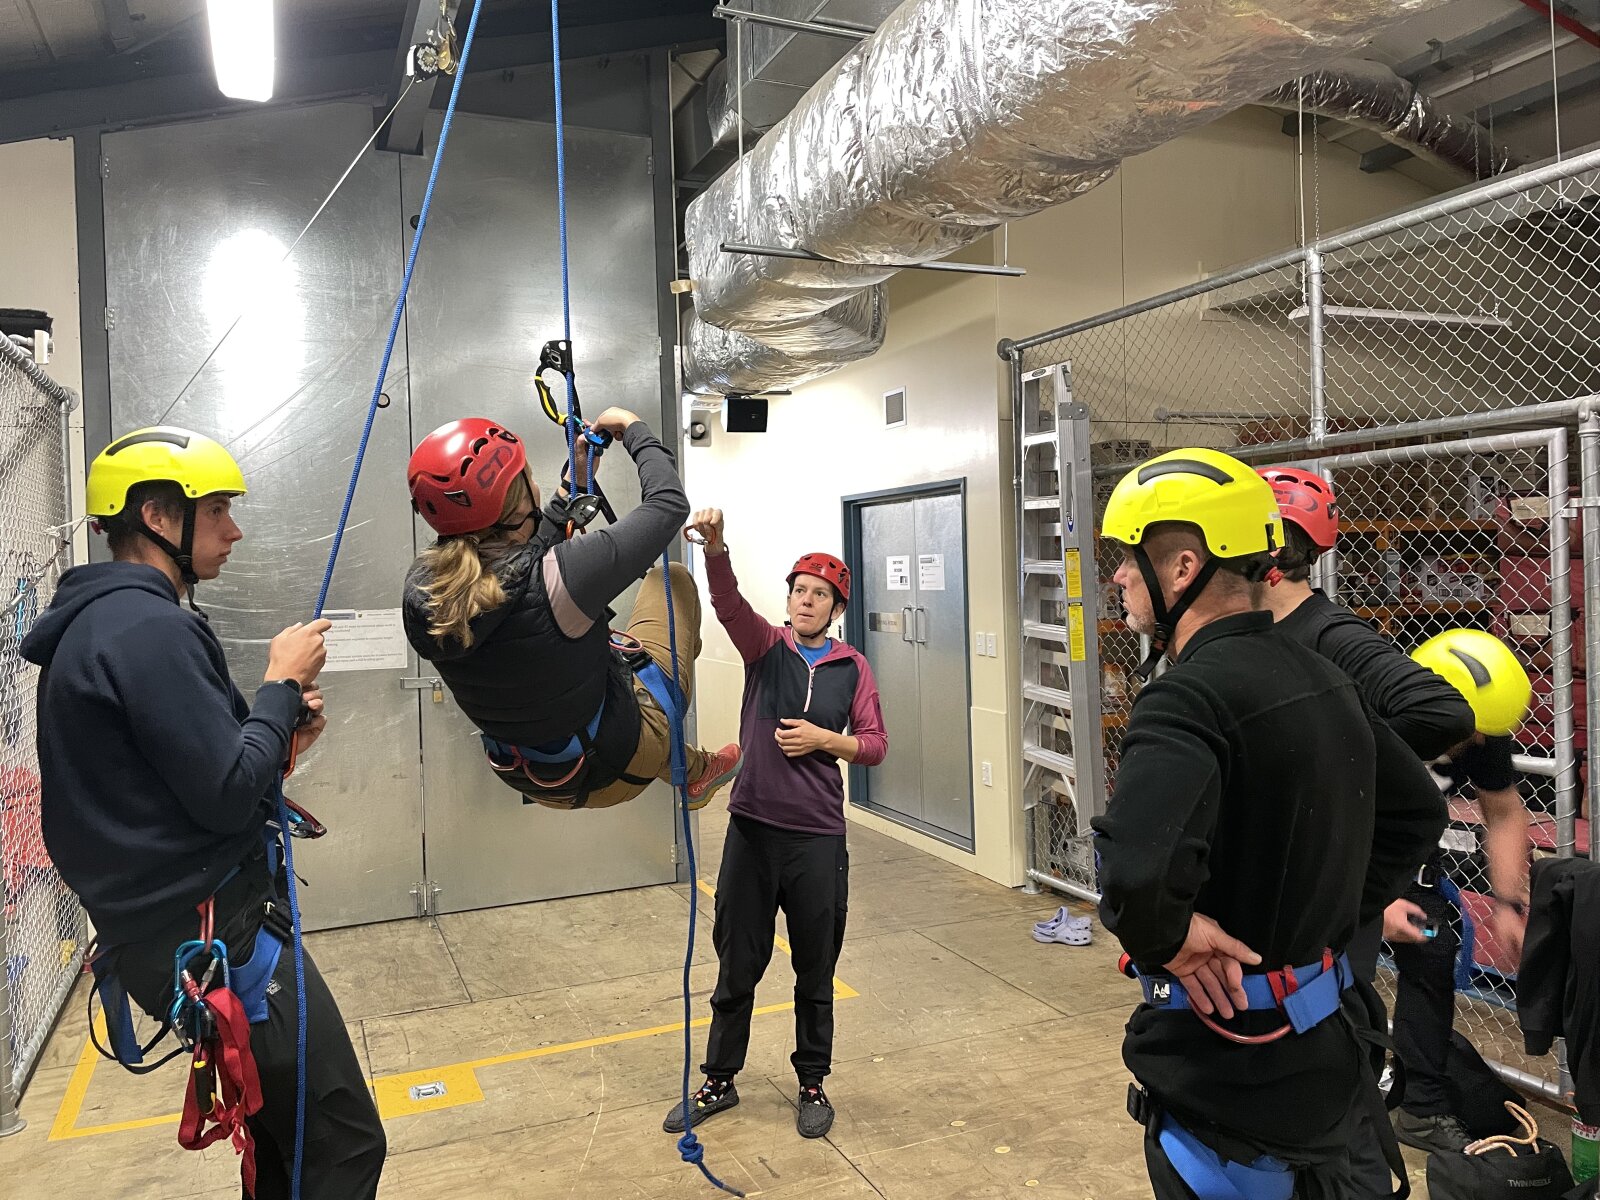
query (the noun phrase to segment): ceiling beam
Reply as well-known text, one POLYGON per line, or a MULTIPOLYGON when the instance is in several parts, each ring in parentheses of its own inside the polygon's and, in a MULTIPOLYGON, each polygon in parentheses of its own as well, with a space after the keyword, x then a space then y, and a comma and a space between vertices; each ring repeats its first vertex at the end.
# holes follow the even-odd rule
MULTIPOLYGON (((440 23, 441 14, 438 0, 408 0, 386 95, 377 119, 392 109, 392 116, 377 138, 377 149, 419 156, 423 151, 424 122, 437 90, 451 77, 441 72, 428 79, 418 78, 411 87, 412 48, 428 42, 440 23)), ((459 0, 448 0, 446 18, 454 26, 462 6, 459 0)))
POLYGON ((1365 173, 1375 173, 1389 169, 1413 157, 1412 151, 1390 143, 1386 143, 1362 154, 1359 161, 1360 170, 1365 173))
POLYGON ((1448 41, 1429 40, 1430 49, 1394 65, 1395 73, 1414 80, 1428 72, 1443 73, 1480 58, 1485 49, 1526 29, 1539 18, 1531 10, 1520 8, 1496 20, 1448 41))
POLYGON ((1555 84, 1547 80, 1518 92, 1504 96, 1476 110, 1478 122, 1486 126, 1495 118, 1501 119, 1524 112, 1538 111, 1552 103, 1558 84, 1560 97, 1564 99, 1600 86, 1600 63, 1593 63, 1585 67, 1562 75, 1555 84))

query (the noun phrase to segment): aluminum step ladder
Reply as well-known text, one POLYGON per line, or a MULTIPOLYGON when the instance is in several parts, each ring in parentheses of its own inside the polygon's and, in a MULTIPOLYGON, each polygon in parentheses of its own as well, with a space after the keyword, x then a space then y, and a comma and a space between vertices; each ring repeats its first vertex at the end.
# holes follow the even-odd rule
POLYGON ((1023 373, 1014 414, 1016 515, 1021 661, 1021 771, 1028 852, 1028 889, 1047 887, 1085 899, 1097 900, 1090 818, 1104 810, 1105 796, 1099 637, 1099 588, 1095 541, 1095 489, 1090 467, 1090 424, 1087 409, 1072 400, 1070 365, 1059 364, 1023 373))

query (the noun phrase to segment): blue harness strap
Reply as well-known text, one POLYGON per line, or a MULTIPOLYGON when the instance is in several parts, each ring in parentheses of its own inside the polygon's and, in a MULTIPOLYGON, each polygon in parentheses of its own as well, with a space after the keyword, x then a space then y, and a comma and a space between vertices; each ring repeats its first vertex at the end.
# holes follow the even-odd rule
MULTIPOLYGON (((547 765, 558 765, 573 761, 585 753, 583 739, 576 734, 570 736, 565 743, 540 747, 526 747, 501 741, 480 731, 480 738, 486 753, 497 768, 509 763, 505 769, 513 769, 523 761, 547 765)), ((605 706, 603 702, 583 732, 591 744, 594 740, 602 719, 605 706)))
MULTIPOLYGON (((1354 985, 1354 975, 1346 954, 1339 954, 1329 968, 1322 961, 1282 973, 1295 979, 1296 988, 1281 998, 1275 993, 1271 979, 1265 974, 1246 975, 1242 982, 1250 1011, 1282 1009, 1296 1033, 1303 1034, 1340 1010, 1342 992, 1354 985)), ((1170 1010, 1183 1010, 1191 1007, 1188 995, 1181 985, 1169 976, 1139 974, 1138 978, 1146 1004, 1170 1010)))
POLYGON ((1290 1200, 1294 1190, 1295 1176, 1294 1169, 1280 1159, 1264 1155, 1247 1164, 1225 1160, 1166 1113, 1161 1111, 1154 1119, 1153 1131, 1163 1152, 1177 1173, 1200 1200, 1290 1200))
POLYGON ((1433 885, 1441 896, 1456 909, 1460 920, 1460 933, 1458 950, 1454 965, 1454 984, 1457 990, 1464 990, 1471 987, 1475 953, 1476 927, 1466 906, 1463 901, 1459 887, 1441 870, 1437 875, 1433 885))
POLYGON ((248 962, 232 968, 232 990, 238 998, 250 1024, 265 1022, 269 1016, 267 998, 268 988, 285 946, 285 941, 264 924, 257 932, 254 949, 248 962))
POLYGON ((635 676, 646 689, 671 723, 682 721, 687 709, 686 698, 677 682, 669 678, 659 665, 652 661, 643 667, 635 669, 635 676))

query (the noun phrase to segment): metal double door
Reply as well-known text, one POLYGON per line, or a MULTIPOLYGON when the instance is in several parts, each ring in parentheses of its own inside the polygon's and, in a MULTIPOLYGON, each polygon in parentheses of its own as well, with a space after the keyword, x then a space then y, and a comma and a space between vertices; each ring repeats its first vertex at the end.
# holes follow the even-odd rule
MULTIPOLYGON (((245 535, 219 580, 201 586, 201 602, 224 641, 233 675, 248 697, 263 674, 270 636, 311 610, 357 446, 437 135, 436 117, 423 158, 368 153, 287 264, 278 261, 372 127, 369 107, 336 103, 106 136, 104 175, 113 436, 160 420, 216 435, 238 456, 251 489, 235 508, 245 535), (172 400, 239 311, 246 315, 180 402, 172 400)), ((606 812, 567 813, 526 805, 488 770, 471 724, 430 681, 429 667, 406 648, 406 664, 324 675, 331 728, 289 790, 333 830, 325 840, 298 845, 308 925, 336 926, 672 881, 675 838, 670 794, 664 785, 606 812)), ((387 380, 327 606, 368 612, 397 609, 407 566, 432 534, 412 516, 403 472, 412 444, 432 428, 464 414, 498 417, 525 437, 535 478, 550 490, 566 453, 562 434, 541 415, 530 383, 541 344, 562 334, 552 127, 460 113, 456 120, 387 380)), ((652 199, 645 138, 571 128, 567 131, 574 335, 585 401, 592 412, 619 400, 661 429, 652 199)), ((601 475, 620 512, 638 502, 637 476, 621 451, 601 475)), ((619 624, 631 608, 633 590, 618 600, 619 624)))
POLYGON ((970 737, 970 698, 967 635, 964 495, 959 489, 854 501, 859 533, 858 587, 861 591, 863 647, 880 689, 890 750, 884 763, 857 777, 865 783, 855 801, 912 826, 970 848, 973 836, 970 737))

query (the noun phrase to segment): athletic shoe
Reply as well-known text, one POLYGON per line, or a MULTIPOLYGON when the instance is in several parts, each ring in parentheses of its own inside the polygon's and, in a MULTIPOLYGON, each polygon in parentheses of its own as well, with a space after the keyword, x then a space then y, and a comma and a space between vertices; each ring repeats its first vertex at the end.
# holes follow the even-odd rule
MULTIPOLYGON (((689 1124, 694 1127, 714 1114, 739 1105, 740 1099, 732 1080, 720 1081, 709 1079, 688 1099, 692 1117, 689 1124)), ((680 1101, 669 1113, 663 1123, 663 1130, 670 1133, 682 1133, 685 1129, 683 1105, 680 1101)))
POLYGON ((730 743, 710 757, 701 775, 687 785, 688 806, 692 811, 698 810, 708 804, 717 791, 737 775, 742 765, 742 753, 737 743, 730 743))

